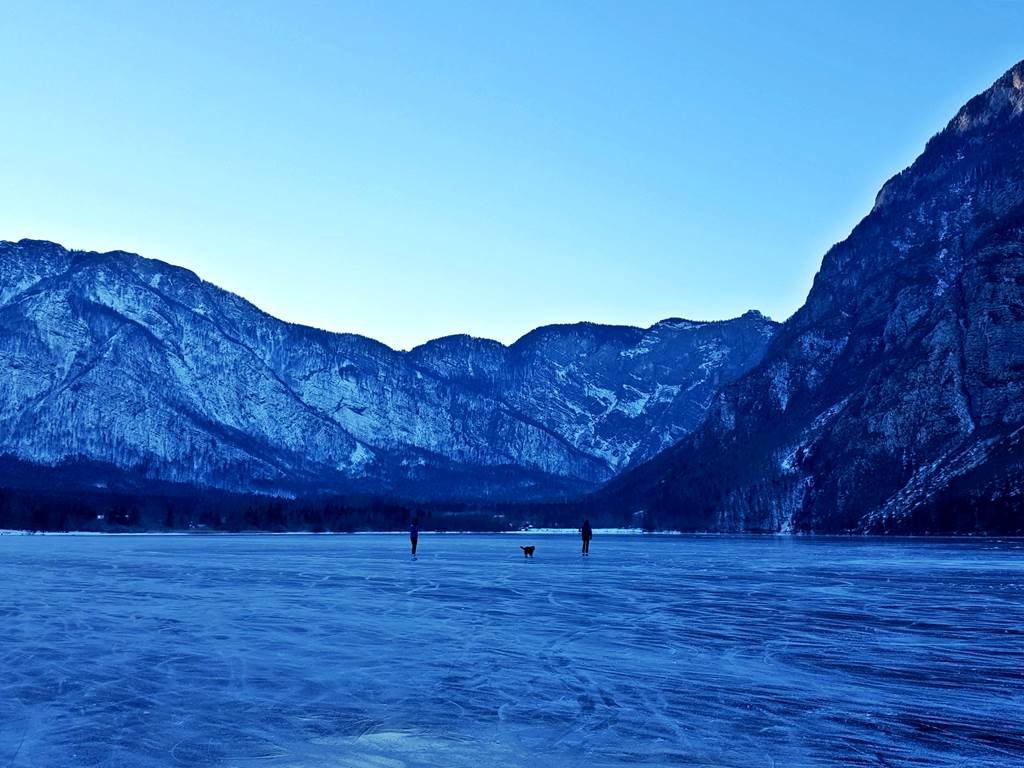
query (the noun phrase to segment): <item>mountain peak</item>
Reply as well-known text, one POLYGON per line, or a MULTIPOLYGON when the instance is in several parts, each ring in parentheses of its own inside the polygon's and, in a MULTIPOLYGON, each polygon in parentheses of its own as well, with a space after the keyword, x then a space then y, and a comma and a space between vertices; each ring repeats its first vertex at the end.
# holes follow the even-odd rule
POLYGON ((965 134, 988 125, 1000 118, 1012 119, 1024 112, 1024 62, 1020 62, 1006 72, 985 91, 968 101, 947 126, 947 131, 952 131, 958 134, 965 134))
POLYGON ((31 251, 35 254, 43 257, 60 255, 65 257, 69 252, 61 245, 52 241, 37 239, 23 238, 17 241, 0 240, 0 248, 24 250, 31 251))
POLYGON ((1014 90, 1024 90, 1024 59, 1011 67, 999 78, 993 83, 993 88, 998 87, 1003 87, 1010 88, 1014 90))
POLYGON ((765 315, 761 311, 754 309, 749 309, 740 316, 742 318, 756 320, 762 320, 770 322, 773 322, 771 318, 765 315))
POLYGON ((872 212, 880 210, 893 201, 904 198, 911 187, 937 176, 936 165, 940 163, 947 165, 963 161, 969 153, 965 152, 968 144, 989 141, 992 136, 1024 113, 1024 60, 1005 72, 987 89, 968 100, 942 130, 929 139, 923 151, 911 165, 893 176, 883 184, 876 196, 872 212))

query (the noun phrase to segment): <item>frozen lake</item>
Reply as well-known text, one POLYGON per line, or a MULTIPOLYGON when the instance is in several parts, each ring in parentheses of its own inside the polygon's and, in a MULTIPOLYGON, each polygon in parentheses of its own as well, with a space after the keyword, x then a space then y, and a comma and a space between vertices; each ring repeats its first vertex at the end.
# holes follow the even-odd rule
POLYGON ((411 562, 403 536, 0 537, 0 767, 177 765, 279 768, 287 766, 725 766, 1021 766, 1024 762, 1024 542, 694 537, 596 537, 591 558, 581 559, 575 536, 421 535, 419 560, 411 562), (526 563, 517 546, 537 544, 536 560, 526 563))

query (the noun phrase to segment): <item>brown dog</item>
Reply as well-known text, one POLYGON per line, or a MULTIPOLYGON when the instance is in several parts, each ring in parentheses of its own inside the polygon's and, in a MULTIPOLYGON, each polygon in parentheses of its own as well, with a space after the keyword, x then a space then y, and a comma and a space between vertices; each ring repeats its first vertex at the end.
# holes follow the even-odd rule
POLYGON ((533 557, 536 546, 520 546, 520 549, 524 552, 524 557, 531 558, 533 557))

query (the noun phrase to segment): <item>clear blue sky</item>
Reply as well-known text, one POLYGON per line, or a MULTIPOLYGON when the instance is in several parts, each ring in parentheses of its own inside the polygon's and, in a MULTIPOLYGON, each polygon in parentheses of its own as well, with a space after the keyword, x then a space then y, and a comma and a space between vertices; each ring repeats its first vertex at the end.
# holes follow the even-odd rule
POLYGON ((646 325, 668 315, 717 320, 755 307, 781 320, 801 304, 824 250, 843 237, 869 208, 880 183, 906 165, 963 102, 1024 56, 1024 4, 1009 1, 735 3, 697 2, 444 2, 0 3, 0 168, 0 239, 42 238, 89 250, 127 249, 185 266, 287 320, 370 335, 399 348, 458 331, 510 341, 539 324, 581 320, 646 325))

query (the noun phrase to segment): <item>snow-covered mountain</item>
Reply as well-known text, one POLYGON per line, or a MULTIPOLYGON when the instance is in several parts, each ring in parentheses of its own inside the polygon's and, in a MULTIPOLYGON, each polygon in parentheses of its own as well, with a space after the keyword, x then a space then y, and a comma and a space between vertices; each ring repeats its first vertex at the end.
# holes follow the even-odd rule
POLYGON ((912 165, 883 185, 873 209, 844 241, 828 251, 805 305, 779 329, 760 365, 721 392, 703 426, 671 450, 615 479, 599 498, 610 509, 642 510, 665 526, 712 530, 1004 531, 1024 529, 1024 65, 1020 63, 966 104, 912 165))
POLYGON ((187 270, 125 252, 95 253, 69 250, 48 241, 0 242, 0 456, 44 466, 90 466, 100 483, 104 466, 142 478, 238 491, 301 493, 324 491, 391 493, 427 498, 523 498, 574 492, 592 487, 675 442, 698 426, 716 390, 758 363, 777 325, 755 311, 722 323, 667 319, 647 329, 581 324, 538 328, 510 346, 466 336, 443 337, 404 353, 362 336, 330 333, 282 322, 187 270))

